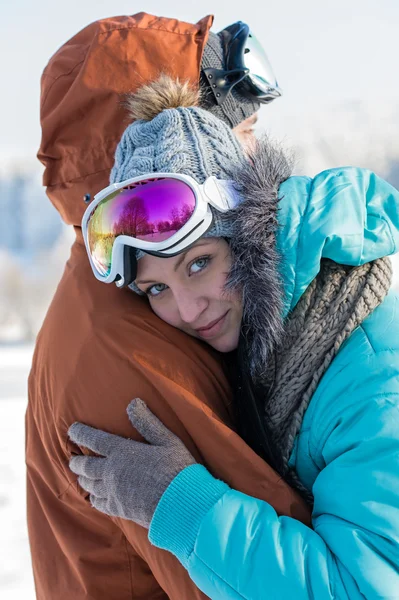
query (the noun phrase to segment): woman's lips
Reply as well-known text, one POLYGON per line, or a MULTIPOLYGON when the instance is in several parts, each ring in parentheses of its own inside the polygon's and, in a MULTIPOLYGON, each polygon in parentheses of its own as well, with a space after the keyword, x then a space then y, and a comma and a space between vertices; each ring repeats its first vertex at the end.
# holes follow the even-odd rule
POLYGON ((229 309, 226 313, 216 320, 210 323, 210 324, 203 328, 196 329, 197 334, 201 337, 208 339, 213 337, 219 334, 224 324, 227 315, 229 311, 229 309))

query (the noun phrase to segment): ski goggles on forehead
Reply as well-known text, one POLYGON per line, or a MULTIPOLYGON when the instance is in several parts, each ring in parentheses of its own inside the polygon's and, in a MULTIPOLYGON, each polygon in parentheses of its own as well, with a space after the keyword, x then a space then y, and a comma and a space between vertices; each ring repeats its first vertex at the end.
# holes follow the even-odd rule
POLYGON ((136 250, 139 249, 147 253, 164 257, 174 256, 182 252, 199 239, 211 226, 213 217, 211 207, 221 212, 226 212, 234 208, 241 200, 232 181, 220 180, 210 176, 201 186, 191 176, 165 173, 157 173, 138 177, 116 184, 112 184, 97 194, 86 210, 82 220, 82 232, 93 273, 97 279, 106 283, 116 282, 117 287, 128 285, 136 278, 136 250))
POLYGON ((271 66, 263 47, 245 23, 240 21, 228 27, 219 33, 222 40, 226 65, 226 70, 207 68, 203 69, 216 100, 219 105, 223 103, 230 91, 236 86, 243 95, 263 103, 268 103, 282 95, 282 91, 279 87, 271 66))

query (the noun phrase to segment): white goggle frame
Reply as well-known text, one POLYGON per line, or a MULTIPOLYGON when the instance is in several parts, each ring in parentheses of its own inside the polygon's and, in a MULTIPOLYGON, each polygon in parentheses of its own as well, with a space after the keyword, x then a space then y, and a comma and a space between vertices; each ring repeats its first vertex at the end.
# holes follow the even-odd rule
POLYGON ((223 213, 227 212, 233 209, 240 203, 242 198, 235 188, 232 180, 219 180, 213 176, 209 177, 203 184, 198 184, 191 176, 172 173, 149 173, 114 184, 108 186, 95 195, 94 199, 87 208, 82 219, 82 232, 92 271, 97 279, 105 283, 111 283, 115 282, 118 287, 125 285, 124 270, 124 247, 128 246, 161 256, 166 257, 174 256, 182 252, 198 240, 211 226, 213 217, 210 206, 223 213), (99 203, 109 195, 129 185, 142 181, 162 178, 166 178, 183 181, 191 188, 195 196, 195 206, 193 214, 184 226, 169 238, 159 242, 141 240, 123 234, 115 238, 112 249, 110 273, 105 277, 100 273, 91 255, 88 238, 88 225, 91 217, 99 203))

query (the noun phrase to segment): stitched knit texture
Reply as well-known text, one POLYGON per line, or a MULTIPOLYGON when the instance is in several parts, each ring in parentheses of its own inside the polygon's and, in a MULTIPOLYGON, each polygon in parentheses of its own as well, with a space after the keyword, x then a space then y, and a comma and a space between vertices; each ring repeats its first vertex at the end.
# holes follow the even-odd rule
POLYGON ((168 172, 190 175, 199 183, 203 183, 211 174, 222 179, 229 178, 234 162, 242 158, 242 149, 231 129, 219 119, 200 107, 179 108, 164 110, 151 121, 136 121, 127 127, 116 150, 114 167, 111 172, 110 183, 118 182, 147 173, 168 172))
POLYGON ((295 471, 289 469, 288 462, 306 410, 321 379, 344 342, 359 325, 381 304, 389 290, 392 278, 392 268, 390 259, 386 257, 355 267, 344 266, 327 259, 323 259, 320 272, 310 285, 285 324, 285 329, 282 342, 270 359, 268 376, 264 383, 268 391, 266 395, 265 414, 272 432, 273 440, 281 455, 285 477, 311 502, 313 497, 302 485, 295 471))
MULTIPOLYGON (((260 103, 243 95, 240 91, 240 88, 234 87, 227 96, 223 103, 219 107, 205 75, 201 70, 200 81, 200 86, 203 106, 214 115, 221 119, 233 128, 258 111, 260 107, 260 103)), ((220 35, 210 32, 204 51, 201 65, 202 69, 208 68, 225 69, 225 58, 220 35)))
MULTIPOLYGON (((151 173, 168 172, 189 175, 201 184, 210 176, 215 176, 220 179, 230 179, 235 165, 243 160, 243 151, 234 133, 225 123, 207 111, 198 107, 179 108, 164 110, 151 121, 135 121, 127 127, 116 150, 114 167, 111 172, 110 183, 117 183, 134 177, 151 173)), ((234 223, 232 216, 228 213, 220 213, 212 208, 213 220, 212 225, 204 237, 231 237, 234 223)), ((145 254, 136 249, 136 258, 140 259, 145 254)), ((143 294, 133 283, 130 288, 137 293, 143 294)))

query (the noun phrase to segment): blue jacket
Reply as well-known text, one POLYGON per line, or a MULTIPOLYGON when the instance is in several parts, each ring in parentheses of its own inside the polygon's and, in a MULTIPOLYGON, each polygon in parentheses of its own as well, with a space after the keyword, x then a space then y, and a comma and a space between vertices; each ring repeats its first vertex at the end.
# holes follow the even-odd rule
MULTIPOLYGON (((399 296, 391 291, 385 300, 343 345, 322 379, 308 407, 290 459, 301 481, 314 494, 313 530, 291 518, 278 516, 269 504, 234 490, 214 477, 201 465, 188 466, 172 482, 162 497, 152 520, 149 535, 152 543, 175 554, 200 589, 212 599, 274 599, 285 600, 318 599, 399 598, 399 296)), ((371 172, 353 168, 328 170, 314 178, 292 177, 281 185, 278 246, 284 257, 284 282, 287 301, 286 312, 294 306, 318 272, 321 258, 326 257, 343 264, 358 265, 396 252, 399 247, 399 192, 371 172)))

